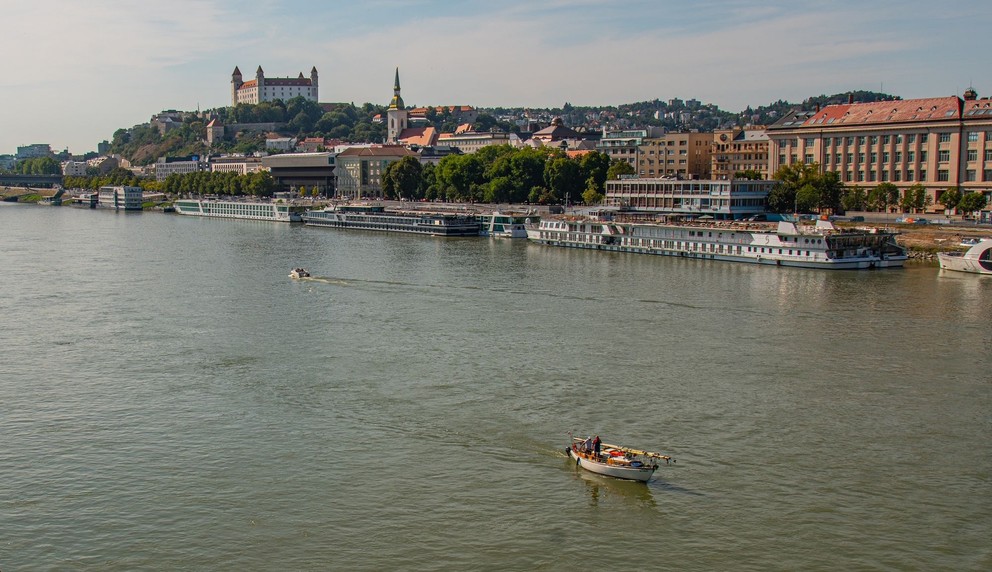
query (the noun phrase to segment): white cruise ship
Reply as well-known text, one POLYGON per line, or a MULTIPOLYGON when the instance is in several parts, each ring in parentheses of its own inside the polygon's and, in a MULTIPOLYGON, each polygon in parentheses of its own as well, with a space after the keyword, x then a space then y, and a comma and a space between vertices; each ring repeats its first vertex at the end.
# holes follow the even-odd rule
POLYGON ((183 215, 272 221, 281 222, 300 222, 302 218, 298 214, 291 212, 288 204, 284 203, 263 202, 251 201, 182 199, 176 201, 174 205, 176 212, 183 215))
POLYGON ((815 227, 798 225, 787 221, 779 222, 777 228, 751 223, 679 224, 625 223, 584 218, 541 219, 540 225, 528 227, 528 239, 546 245, 634 253, 639 253, 795 267, 829 269, 864 269, 902 267, 907 257, 904 249, 896 244, 893 233, 874 229, 838 229, 828 221, 817 221, 815 227))

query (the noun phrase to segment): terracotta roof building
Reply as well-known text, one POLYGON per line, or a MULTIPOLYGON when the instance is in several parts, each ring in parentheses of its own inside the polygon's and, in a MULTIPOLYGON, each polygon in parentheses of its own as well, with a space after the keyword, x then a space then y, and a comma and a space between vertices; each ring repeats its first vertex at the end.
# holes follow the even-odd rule
POLYGON ((779 167, 796 163, 819 164, 822 170, 837 172, 845 185, 871 188, 883 182, 891 182, 902 190, 919 183, 925 187, 935 210, 943 208, 936 202, 946 188, 960 187, 963 192, 977 191, 992 197, 992 99, 978 99, 974 90, 968 89, 963 99, 955 96, 945 97, 832 105, 812 111, 797 111, 789 114, 768 128, 769 146, 768 172, 773 174, 779 167))

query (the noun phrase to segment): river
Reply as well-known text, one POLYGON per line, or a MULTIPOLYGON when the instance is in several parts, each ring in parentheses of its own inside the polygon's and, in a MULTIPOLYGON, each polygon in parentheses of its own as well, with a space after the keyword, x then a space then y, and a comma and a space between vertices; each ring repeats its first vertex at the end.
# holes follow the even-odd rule
POLYGON ((550 248, 517 240, 436 238, 146 213, 132 214, 0 203, 0 436, 0 570, 261 570, 570 570, 583 567, 697 570, 992 570, 992 385, 992 279, 941 272, 931 264, 877 272, 832 272, 550 248), (578 471, 562 452, 570 432, 670 454, 677 462, 661 467, 648 485, 606 479, 578 471), (294 265, 310 268, 314 280, 291 281, 286 274, 294 265))

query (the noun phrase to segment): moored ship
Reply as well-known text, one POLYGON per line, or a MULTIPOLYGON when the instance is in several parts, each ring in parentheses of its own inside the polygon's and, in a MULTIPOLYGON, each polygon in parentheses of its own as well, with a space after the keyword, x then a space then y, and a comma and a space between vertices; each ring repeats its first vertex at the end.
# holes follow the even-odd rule
POLYGON ((291 211, 288 204, 256 201, 246 201, 199 199, 179 199, 174 204, 175 212, 179 214, 196 216, 226 218, 273 221, 280 222, 297 222, 301 220, 298 214, 291 211))
POLYGON ((965 252, 941 252, 937 254, 940 268, 946 270, 986 275, 992 275, 992 239, 978 239, 969 241, 970 248, 965 252))
POLYGON ((731 222, 706 224, 696 223, 669 224, 655 223, 625 223, 593 218, 577 217, 541 220, 540 225, 528 227, 528 239, 546 245, 634 253, 639 253, 795 267, 829 269, 864 269, 902 267, 907 257, 905 250, 895 243, 895 233, 874 229, 838 229, 828 221, 818 221, 814 227, 806 227, 790 221, 779 222, 776 228, 764 225, 731 222))
POLYGON ((476 215, 480 224, 480 235, 485 236, 501 238, 527 238, 526 224, 534 224, 539 220, 537 216, 525 214, 502 213, 498 211, 476 215))
POLYGON ((478 236, 480 232, 480 224, 475 217, 459 214, 395 211, 387 211, 382 204, 337 204, 317 210, 309 210, 302 215, 303 222, 308 225, 341 228, 431 235, 448 237, 459 236, 478 236))

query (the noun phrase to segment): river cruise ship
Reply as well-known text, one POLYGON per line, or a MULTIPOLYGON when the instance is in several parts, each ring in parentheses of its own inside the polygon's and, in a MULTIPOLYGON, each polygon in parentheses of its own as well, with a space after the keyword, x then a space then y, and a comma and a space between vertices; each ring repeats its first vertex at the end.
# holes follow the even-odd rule
POLYGON ((526 224, 535 224, 539 221, 539 217, 531 214, 505 213, 496 211, 489 213, 484 213, 477 215, 480 226, 480 236, 503 238, 527 238, 526 224))
POLYGON ((288 204, 282 203, 253 201, 181 199, 174 203, 176 213, 184 215, 225 218, 259 220, 282 222, 299 222, 301 219, 299 214, 291 212, 288 204))
POLYGON ((303 222, 307 225, 366 230, 420 234, 435 236, 480 236, 480 222, 473 216, 460 214, 396 211, 386 211, 382 204, 339 204, 328 206, 319 210, 309 210, 302 215, 303 222))
POLYGON ((632 253, 638 253, 783 266, 826 269, 866 269, 902 267, 907 257, 905 250, 895 243, 895 233, 875 229, 838 229, 829 221, 817 221, 816 225, 803 226, 790 221, 780 221, 776 227, 762 224, 733 222, 664 224, 658 223, 625 223, 589 218, 542 219, 538 226, 528 227, 528 239, 546 245, 632 253))

